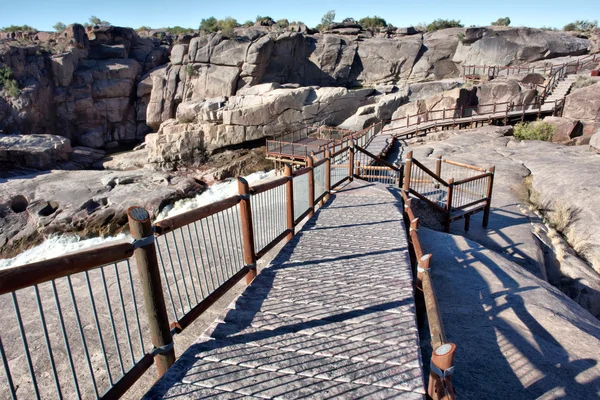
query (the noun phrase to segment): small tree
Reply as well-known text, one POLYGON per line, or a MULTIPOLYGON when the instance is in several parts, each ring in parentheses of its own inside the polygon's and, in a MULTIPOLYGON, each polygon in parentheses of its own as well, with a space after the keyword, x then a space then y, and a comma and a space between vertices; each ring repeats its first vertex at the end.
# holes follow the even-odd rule
POLYGON ((54 30, 58 32, 62 32, 66 29, 66 25, 65 24, 61 22, 57 22, 53 27, 54 30))
POLYGON ((595 21, 583 20, 578 20, 576 21, 568 24, 563 27, 564 32, 565 31, 576 31, 585 32, 589 31, 598 27, 598 21, 594 20, 595 21))
POLYGON ((388 25, 384 19, 375 15, 376 16, 370 17, 370 16, 363 18, 359 20, 359 23, 363 28, 368 29, 375 30, 379 29, 384 28, 388 25))
POLYGON ((107 27, 111 25, 110 22, 102 20, 101 19, 97 17, 92 15, 89 19, 89 23, 93 26, 107 27))
POLYGON ((246 27, 252 27, 254 24, 254 22, 250 20, 246 20, 248 21, 244 22, 243 26, 246 27))
POLYGON ((179 26, 175 26, 173 27, 169 27, 164 30, 166 30, 172 34, 175 35, 185 34, 193 32, 193 29, 191 28, 186 28, 179 26))
POLYGON ((499 18, 494 22, 491 23, 492 26, 509 26, 511 23, 511 21, 509 17, 505 17, 503 18, 499 18))
POLYGON ((223 20, 218 21, 218 27, 224 37, 227 38, 232 39, 236 37, 236 35, 234 29, 239 26, 237 20, 231 17, 227 17, 223 20))
POLYGON ((427 25, 426 30, 429 32, 433 32, 442 29, 452 28, 459 27, 463 27, 463 26, 460 22, 460 20, 453 20, 437 19, 427 25))
POLYGON ((1 28, 2 31, 10 32, 25 31, 36 31, 38 30, 28 25, 20 25, 22 26, 14 25, 9 25, 11 26, 1 28))
POLYGON ((331 10, 322 16, 320 24, 317 25, 316 28, 318 31, 328 28, 329 25, 334 22, 335 16, 336 15, 335 10, 331 10))
POLYGON ((218 20, 214 17, 210 17, 206 19, 202 19, 199 28, 201 30, 208 33, 212 32, 216 32, 218 29, 218 20))
POLYGON ((288 20, 286 19, 281 19, 277 21, 276 24, 279 28, 287 28, 290 24, 288 20))

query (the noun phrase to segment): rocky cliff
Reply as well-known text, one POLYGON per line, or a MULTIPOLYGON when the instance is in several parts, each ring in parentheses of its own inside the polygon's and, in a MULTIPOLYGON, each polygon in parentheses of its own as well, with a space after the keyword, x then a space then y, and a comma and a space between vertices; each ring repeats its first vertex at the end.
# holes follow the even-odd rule
MULTIPOLYGON (((423 34, 411 29, 400 29, 375 35, 359 29, 335 29, 328 33, 282 32, 266 27, 238 28, 234 40, 219 33, 183 37, 177 42, 147 35, 140 37, 133 29, 116 27, 85 29, 79 25, 72 25, 59 35, 36 35, 28 46, 11 38, 0 40, 0 67, 10 67, 21 90, 12 98, 4 91, 0 92, 0 130, 4 133, 55 134, 70 138, 73 146, 108 148, 142 141, 149 132, 159 132, 147 139, 155 162, 166 163, 199 155, 218 148, 264 137, 306 123, 338 124, 354 114, 358 108, 380 103, 374 96, 402 93, 404 85, 425 81, 459 78, 462 64, 515 65, 549 58, 583 54, 592 47, 591 41, 563 33, 524 28, 454 28, 423 34), (191 149, 179 158, 166 156, 180 140, 187 140, 191 149)), ((395 94, 388 102, 383 114, 391 114, 401 102, 395 94)))

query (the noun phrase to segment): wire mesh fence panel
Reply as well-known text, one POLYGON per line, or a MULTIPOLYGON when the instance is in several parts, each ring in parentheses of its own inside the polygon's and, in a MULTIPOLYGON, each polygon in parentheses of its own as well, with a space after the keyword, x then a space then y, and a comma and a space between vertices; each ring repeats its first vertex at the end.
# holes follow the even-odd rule
POLYGON ((471 205, 475 202, 481 201, 482 202, 477 204, 483 204, 483 199, 487 198, 487 193, 490 177, 486 176, 471 181, 455 185, 453 191, 452 204, 452 208, 458 208, 471 205))
POLYGON ((441 184, 423 169, 414 162, 411 165, 410 184, 410 188, 433 203, 445 208, 447 197, 447 188, 441 184))
POLYGON ((309 200, 308 179, 309 175, 307 173, 302 175, 294 177, 293 182, 293 189, 294 211, 294 220, 296 220, 309 209, 309 200))
POLYGON ((142 295, 136 268, 128 259, 85 272, 78 273, 0 296, 1 311, 0 316, 0 359, 0 391, 4 398, 40 399, 75 398, 91 399, 99 397, 109 389, 142 358, 151 347, 142 295))
POLYGON ((326 189, 325 184, 326 186, 326 163, 324 163, 314 168, 313 174, 314 176, 314 199, 315 201, 325 193, 326 189))
POLYGON ((227 209, 158 237, 156 242, 158 258, 167 310, 170 320, 178 320, 243 267, 243 256, 239 210, 239 205, 227 209))
POLYGON ((270 244, 274 240, 280 236, 287 229, 286 214, 286 188, 285 184, 258 194, 251 195, 251 204, 254 240, 255 251, 259 252, 270 244))

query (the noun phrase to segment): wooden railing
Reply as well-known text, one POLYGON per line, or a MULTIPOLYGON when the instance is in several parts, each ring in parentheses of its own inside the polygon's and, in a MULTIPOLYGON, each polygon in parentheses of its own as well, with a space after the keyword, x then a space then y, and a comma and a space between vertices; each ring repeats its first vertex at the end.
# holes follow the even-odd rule
POLYGON ((449 232, 451 222, 465 218, 465 230, 469 231, 471 215, 478 212, 484 212, 482 224, 485 228, 488 224, 493 190, 493 182, 495 167, 491 167, 487 169, 456 162, 439 157, 436 159, 435 172, 414 158, 411 150, 406 156, 403 188, 404 192, 414 196, 424 201, 445 215, 445 231, 449 232))
POLYGON ((6 389, 12 398, 20 397, 37 399, 51 387, 57 398, 81 397, 83 393, 106 399, 120 398, 155 363, 160 378, 175 360, 173 337, 184 330, 244 277, 249 284, 256 275, 256 263, 278 244, 291 239, 302 220, 313 215, 316 207, 329 199, 332 188, 352 179, 350 167, 340 164, 349 158, 350 148, 346 147, 331 155, 328 150, 322 160, 307 159, 308 166, 295 171, 287 164, 284 177, 252 186, 238 177, 239 194, 151 224, 149 212, 134 206, 127 211, 133 242, 119 242, 35 263, 0 270, 0 295, 13 302, 16 322, 1 328, 0 355, 6 389), (28 376, 15 376, 11 373, 20 357, 28 364, 28 376), (22 310, 25 303, 28 312, 39 313, 41 323, 33 326, 22 310), (45 347, 31 348, 32 338, 44 338, 45 347), (68 356, 67 366, 56 363, 58 353, 68 356), (85 331, 90 319, 97 333, 85 331), (56 304, 55 310, 48 311, 48 304, 56 304), (64 298, 71 299, 70 308, 64 298), (87 301, 81 296, 87 291, 87 301), (137 269, 130 267, 135 262, 137 269))
POLYGON ((411 255, 416 263, 416 281, 417 293, 422 293, 425 305, 431 341, 432 353, 430 364, 430 373, 427 388, 427 395, 434 400, 455 400, 455 395, 452 382, 456 345, 447 341, 443 324, 441 313, 438 306, 437 298, 431 275, 431 268, 432 254, 425 254, 419 239, 418 231, 419 227, 419 220, 415 215, 412 208, 412 200, 404 189, 401 193, 404 200, 404 213, 405 223, 409 231, 409 240, 411 247, 411 255))

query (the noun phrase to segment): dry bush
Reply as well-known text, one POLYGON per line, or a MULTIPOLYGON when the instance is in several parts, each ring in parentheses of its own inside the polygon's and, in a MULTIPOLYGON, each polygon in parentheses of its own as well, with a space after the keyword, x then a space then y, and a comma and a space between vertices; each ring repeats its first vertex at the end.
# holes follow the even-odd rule
POLYGON ((572 88, 574 89, 578 89, 592 85, 600 81, 588 76, 578 76, 575 82, 573 83, 572 88))
POLYGON ((573 220, 574 212, 567 204, 559 200, 555 202, 554 208, 547 213, 548 219, 549 224, 559 232, 564 233, 573 220))

